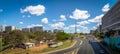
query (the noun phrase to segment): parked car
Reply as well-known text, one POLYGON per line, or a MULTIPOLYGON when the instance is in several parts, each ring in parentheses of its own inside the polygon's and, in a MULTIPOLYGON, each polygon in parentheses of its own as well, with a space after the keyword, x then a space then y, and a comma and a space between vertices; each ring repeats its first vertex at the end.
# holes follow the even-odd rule
POLYGON ((26 49, 25 44, 23 43, 18 43, 14 46, 16 47, 26 49))

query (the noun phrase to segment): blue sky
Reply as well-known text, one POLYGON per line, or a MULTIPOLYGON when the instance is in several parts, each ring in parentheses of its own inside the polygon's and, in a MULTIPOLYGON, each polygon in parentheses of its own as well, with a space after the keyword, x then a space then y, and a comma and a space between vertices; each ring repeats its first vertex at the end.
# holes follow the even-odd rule
POLYGON ((77 27, 77 31, 80 32, 85 32, 83 33, 90 32, 88 31, 92 29, 96 29, 96 28, 100 23, 101 19, 108 10, 109 12, 109 9, 118 1, 116 0, 0 0, 0 24, 4 26, 8 26, 10 25, 15 26, 20 28, 24 28, 28 27, 28 28, 36 26, 43 26, 44 28, 44 30, 49 30, 58 29, 65 30, 65 32, 74 32, 75 23, 76 21, 77 27))

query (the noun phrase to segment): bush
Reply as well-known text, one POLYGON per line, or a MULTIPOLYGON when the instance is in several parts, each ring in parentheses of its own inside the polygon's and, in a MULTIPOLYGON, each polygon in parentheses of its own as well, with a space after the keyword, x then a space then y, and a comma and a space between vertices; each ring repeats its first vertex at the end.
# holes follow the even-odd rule
POLYGON ((58 41, 63 41, 69 38, 71 36, 69 34, 62 32, 58 32, 56 35, 58 41))

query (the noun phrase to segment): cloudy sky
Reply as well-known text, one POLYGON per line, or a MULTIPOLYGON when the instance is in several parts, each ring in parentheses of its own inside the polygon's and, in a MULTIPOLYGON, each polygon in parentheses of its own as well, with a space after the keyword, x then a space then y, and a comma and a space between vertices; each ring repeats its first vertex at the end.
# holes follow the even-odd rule
POLYGON ((44 30, 49 30, 58 29, 65 30, 65 32, 76 32, 74 31, 75 27, 75 22, 77 25, 77 31, 80 32, 88 33, 90 29, 96 29, 96 27, 100 24, 101 20, 101 19, 108 10, 109 12, 109 9, 118 1, 116 0, 0 0, 0 25, 7 26, 11 26, 9 25, 15 26, 20 28, 24 28, 28 27, 28 28, 36 26, 43 26, 44 28, 44 30))

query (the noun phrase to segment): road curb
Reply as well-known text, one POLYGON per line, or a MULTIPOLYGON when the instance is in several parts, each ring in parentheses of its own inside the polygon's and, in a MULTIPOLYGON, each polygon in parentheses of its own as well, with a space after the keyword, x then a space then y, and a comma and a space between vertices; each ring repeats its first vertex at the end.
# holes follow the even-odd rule
POLYGON ((58 51, 64 50, 72 47, 76 44, 77 41, 75 39, 75 42, 69 47, 61 49, 48 52, 42 53, 40 54, 47 54, 52 53, 58 51))

